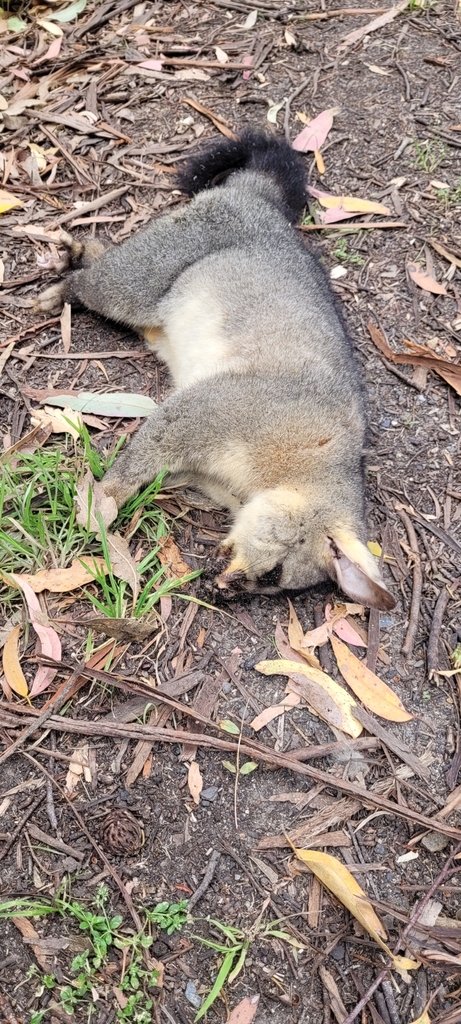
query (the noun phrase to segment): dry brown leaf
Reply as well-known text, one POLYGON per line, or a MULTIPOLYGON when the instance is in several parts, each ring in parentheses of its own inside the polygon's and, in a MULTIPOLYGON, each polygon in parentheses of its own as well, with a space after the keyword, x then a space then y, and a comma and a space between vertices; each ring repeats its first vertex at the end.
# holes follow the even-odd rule
MULTIPOLYGON (((76 487, 77 515, 76 519, 79 524, 100 536, 100 517, 105 528, 117 517, 117 506, 114 498, 107 495, 101 483, 94 480, 91 473, 87 473, 83 481, 76 487)), ((128 542, 118 533, 105 532, 106 540, 110 556, 111 568, 115 576, 127 582, 131 588, 134 602, 139 592, 139 575, 137 566, 130 552, 128 542)))
POLYGON ((351 32, 346 35, 338 47, 338 53, 359 41, 366 35, 388 24, 409 5, 410 0, 402 0, 397 5, 391 8, 384 13, 358 29, 351 32))
POLYGON ((107 495, 101 483, 94 480, 92 474, 88 471, 81 483, 76 485, 77 516, 76 520, 78 524, 99 535, 100 528, 99 515, 103 524, 106 529, 116 518, 118 513, 117 506, 114 498, 107 495))
POLYGON ((299 705, 301 701, 301 696, 293 692, 289 692, 283 702, 267 708, 252 720, 249 724, 254 731, 258 731, 277 717, 281 715, 287 710, 299 705))
POLYGON ((170 535, 164 539, 162 538, 160 542, 161 546, 158 555, 159 560, 163 566, 167 567, 165 574, 168 578, 177 578, 191 573, 191 567, 184 561, 178 548, 172 536, 170 535))
POLYGON ((83 421, 81 413, 76 411, 71 410, 68 406, 61 410, 46 405, 43 409, 36 409, 31 417, 31 424, 34 426, 51 427, 52 433, 68 433, 72 436, 74 440, 78 440, 81 434, 81 430, 83 421))
POLYGON ((461 258, 458 257, 449 252, 444 246, 437 242, 432 239, 428 239, 429 243, 435 250, 437 252, 448 261, 453 264, 454 264, 459 268, 461 268, 461 258))
POLYGON ((339 670, 345 680, 356 695, 369 710, 389 721, 402 722, 411 720, 414 716, 407 711, 394 691, 369 669, 364 662, 357 658, 341 640, 330 631, 330 640, 335 656, 339 670))
POLYGON ((203 780, 198 763, 194 760, 190 764, 188 772, 188 785, 189 791, 195 804, 198 805, 200 801, 200 797, 203 787, 203 780))
MULTIPOLYGON (((69 568, 42 570, 33 575, 25 574, 16 574, 16 579, 27 583, 36 594, 46 590, 55 593, 65 593, 70 592, 93 581, 95 576, 85 568, 79 559, 74 559, 69 568)), ((97 572, 106 574, 108 570, 102 557, 89 556, 87 560, 88 564, 97 572)))
POLYGON ((461 396, 461 364, 456 364, 437 356, 428 349, 407 340, 403 341, 411 353, 395 353, 387 343, 381 331, 372 324, 368 323, 368 330, 373 341, 379 350, 391 361, 397 364, 410 364, 418 366, 423 366, 438 373, 461 396))
POLYGON ((446 286, 439 282, 431 275, 425 271, 422 271, 419 264, 408 263, 407 268, 408 274, 412 281, 424 290, 434 294, 447 295, 446 286))
POLYGON ((11 919, 14 924, 23 937, 30 942, 30 946, 42 970, 47 974, 49 973, 52 961, 44 955, 40 942, 40 937, 29 919, 25 917, 11 917, 11 919))
POLYGON ((332 975, 324 966, 319 965, 319 975, 323 984, 327 991, 329 996, 329 1003, 338 1024, 341 1024, 347 1018, 347 1011, 342 1000, 336 983, 332 975))
POLYGON ((107 542, 110 554, 112 571, 116 577, 127 582, 132 590, 133 598, 134 603, 139 593, 139 572, 135 561, 130 552, 128 542, 118 532, 114 534, 107 533, 107 542))

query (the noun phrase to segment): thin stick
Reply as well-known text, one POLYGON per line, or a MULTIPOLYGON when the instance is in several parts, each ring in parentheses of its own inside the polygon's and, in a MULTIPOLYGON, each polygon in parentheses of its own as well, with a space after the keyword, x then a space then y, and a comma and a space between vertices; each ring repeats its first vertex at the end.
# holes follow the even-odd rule
POLYGON ((304 225, 298 226, 298 230, 305 231, 330 230, 334 230, 351 233, 355 231, 359 231, 365 229, 378 229, 401 228, 409 228, 407 223, 400 221, 392 222, 378 221, 376 222, 365 222, 358 224, 341 227, 340 223, 334 224, 324 224, 304 225))
POLYGON ((78 209, 66 213, 54 220, 52 226, 60 226, 82 216, 82 215, 99 209, 111 202, 129 190, 130 184, 114 189, 94 200, 84 204, 78 209))
POLYGON ((446 608, 450 595, 444 586, 438 596, 435 607, 427 647, 427 667, 428 679, 431 680, 438 666, 438 647, 442 622, 446 608))
MULTIPOLYGON (((75 733, 86 735, 108 736, 175 744, 186 743, 193 743, 199 746, 237 753, 237 744, 231 740, 202 733, 193 734, 185 730, 178 730, 148 726, 114 725, 100 720, 96 722, 75 720, 54 715, 50 720, 50 726, 57 731, 75 733)), ((440 832, 459 842, 461 838, 461 831, 441 820, 428 817, 408 807, 401 806, 371 790, 367 790, 346 779, 334 777, 334 786, 339 790, 362 801, 365 805, 370 804, 389 814, 393 817, 396 815, 433 831, 435 827, 440 832)), ((332 786, 332 777, 329 773, 301 763, 288 755, 269 748, 260 743, 245 738, 240 745, 240 752, 252 758, 284 768, 328 786, 332 786)), ((193 710, 176 702, 176 706, 190 715, 194 715, 193 710)), ((14 727, 14 717, 9 711, 7 724, 9 728, 14 727)), ((34 732, 38 726, 35 718, 30 727, 34 732)), ((216 723, 209 722, 213 727, 217 728, 216 723)), ((151 695, 155 700, 155 689, 151 695)))
POLYGON ((72 811, 81 829, 92 846, 98 857, 104 864, 120 891, 126 904, 136 928, 138 932, 142 930, 142 922, 134 907, 131 897, 124 884, 108 859, 87 828, 83 819, 72 801, 67 797, 66 793, 44 766, 24 750, 19 752, 45 775, 57 789, 61 797, 72 811))
MULTIPOLYGON (((394 949, 394 953, 397 953, 404 940, 417 922, 424 909, 448 874, 450 866, 454 859, 461 849, 461 844, 458 844, 446 862, 438 876, 416 908, 413 913, 394 949)), ((371 997, 382 982, 387 977, 392 965, 387 965, 382 969, 377 977, 366 992, 360 1001, 343 1022, 343 1024, 352 1024, 367 1004, 371 997)))
POLYGON ((77 679, 81 676, 81 667, 77 666, 67 681, 46 704, 45 708, 39 716, 28 726, 24 730, 20 735, 0 756, 0 764, 5 762, 11 755, 18 751, 22 744, 47 722, 52 717, 53 713, 58 714, 77 679))
POLYGON ((409 622, 405 641, 402 647, 402 653, 406 659, 412 655, 418 624, 423 582, 423 573, 417 538, 413 525, 408 515, 401 509, 396 509, 405 526, 407 533, 411 550, 414 556, 413 573, 413 589, 410 609, 409 622))
POLYGON ((284 119, 284 127, 285 137, 289 143, 290 142, 289 123, 291 108, 291 104, 304 90, 311 80, 311 76, 308 76, 290 95, 286 101, 284 119))
POLYGON ((189 911, 196 905, 210 885, 213 879, 218 862, 220 858, 220 852, 217 850, 213 850, 202 881, 190 898, 188 902, 188 909, 189 911))
POLYGON ((383 357, 381 357, 383 364, 386 368, 391 373, 406 384, 416 389, 420 393, 425 389, 425 385, 421 386, 416 382, 399 370, 390 362, 383 357))

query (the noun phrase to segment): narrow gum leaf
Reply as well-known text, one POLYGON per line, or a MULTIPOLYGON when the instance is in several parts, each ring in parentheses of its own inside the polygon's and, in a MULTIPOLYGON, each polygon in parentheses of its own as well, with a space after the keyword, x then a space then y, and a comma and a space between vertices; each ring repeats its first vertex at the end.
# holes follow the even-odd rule
POLYGON ((20 665, 19 659, 18 646, 21 629, 21 625, 16 625, 11 630, 4 645, 3 652, 3 671, 7 682, 12 690, 19 695, 28 698, 28 686, 20 665))
MULTIPOLYGON (((9 575, 15 584, 23 593, 27 604, 31 622, 40 642, 40 653, 56 661, 61 661, 61 643, 58 635, 51 625, 46 624, 42 621, 43 615, 38 599, 31 587, 18 576, 13 573, 9 575)), ((37 670, 30 692, 30 696, 36 696, 49 686, 57 671, 55 668, 42 665, 37 670)))
POLYGON ((369 933, 381 943, 387 938, 384 927, 369 902, 366 894, 350 871, 336 858, 329 854, 314 850, 295 849, 296 856, 309 867, 323 885, 331 891, 340 901, 356 918, 369 933))
POLYGON ((341 640, 331 632, 330 639, 338 666, 340 672, 347 683, 356 695, 368 709, 389 721, 402 722, 411 720, 413 716, 405 708, 397 695, 392 689, 367 668, 364 662, 357 658, 341 640))
POLYGON ((336 858, 320 851, 293 848, 296 856, 309 867, 323 885, 347 908, 363 927, 386 953, 397 970, 402 971, 415 969, 420 966, 416 961, 394 955, 384 941, 387 937, 384 927, 370 904, 367 896, 349 870, 336 858))
POLYGON ((304 665, 298 662, 281 659, 260 662, 254 668, 266 675, 280 674, 289 676, 295 684, 305 679, 319 688, 325 702, 325 696, 335 707, 337 714, 336 719, 333 723, 330 715, 325 714, 322 704, 317 704, 306 696, 304 697, 322 717, 355 738, 359 736, 362 730, 353 714, 355 703, 346 690, 342 687, 326 673, 307 664, 304 665))

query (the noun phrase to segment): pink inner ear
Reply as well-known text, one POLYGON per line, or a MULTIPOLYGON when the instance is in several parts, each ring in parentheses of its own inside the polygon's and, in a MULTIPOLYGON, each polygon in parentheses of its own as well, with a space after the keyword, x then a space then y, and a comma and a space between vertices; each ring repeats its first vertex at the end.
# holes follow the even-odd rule
POLYGON ((389 610, 395 606, 395 602, 391 594, 370 577, 332 544, 333 564, 338 584, 345 594, 354 600, 368 606, 384 610, 389 610))

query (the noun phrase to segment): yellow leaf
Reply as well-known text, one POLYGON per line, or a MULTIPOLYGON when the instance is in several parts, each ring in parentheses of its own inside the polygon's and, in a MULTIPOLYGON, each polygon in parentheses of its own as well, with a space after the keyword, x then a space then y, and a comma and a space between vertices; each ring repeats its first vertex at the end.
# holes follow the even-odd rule
POLYGON ((288 598, 289 612, 288 635, 290 645, 295 651, 299 651, 304 638, 304 632, 295 610, 290 600, 288 598))
POLYGON ((325 173, 325 166, 323 158, 319 150, 317 148, 314 152, 315 159, 318 172, 321 175, 325 173))
POLYGON ((74 559, 72 565, 68 568, 41 570, 34 575, 24 574, 16 574, 17 579, 28 584, 36 594, 46 590, 55 593, 64 593, 72 591, 93 581, 96 573, 106 574, 108 570, 103 558, 90 556, 87 560, 88 567, 92 571, 88 571, 79 559, 74 559))
POLYGON ((409 970, 417 968, 420 964, 407 958, 394 956, 387 946, 384 941, 387 937, 384 927, 372 907, 366 894, 349 870, 336 858, 320 851, 299 849, 294 848, 295 855, 309 867, 323 885, 346 907, 386 953, 392 961, 394 967, 399 970, 409 970))
POLYGON ((410 1024, 431 1024, 429 1016, 427 1010, 424 1010, 421 1016, 415 1020, 410 1024))
POLYGON ((353 711, 356 702, 340 685, 327 674, 309 665, 298 662, 281 659, 264 661, 257 664, 256 669, 266 675, 280 674, 289 676, 292 680, 294 692, 299 692, 304 678, 311 684, 302 695, 305 699, 323 719, 355 738, 359 736, 362 730, 360 723, 354 718, 353 711))
POLYGON ((21 629, 21 625, 16 625, 9 633, 3 649, 3 671, 6 679, 12 690, 21 696, 28 698, 28 686, 20 665, 18 650, 18 643, 21 629))
POLYGON ((373 673, 367 667, 364 663, 357 658, 341 640, 330 631, 330 639, 335 655, 339 669, 345 680, 356 695, 365 705, 370 710, 389 721, 402 722, 411 720, 414 716, 406 711, 397 694, 373 673))
POLYGON ((387 216, 390 215, 390 210, 382 204, 357 197, 345 196, 318 196, 321 205, 328 209, 339 207, 349 212, 371 213, 375 213, 387 216))
POLYGON ((16 207, 24 205, 22 201, 17 197, 3 189, 0 189, 0 214, 8 211, 16 207))
POLYGON ((367 546, 371 553, 376 557, 380 557, 382 553, 382 549, 379 543, 375 541, 368 541, 367 546))

